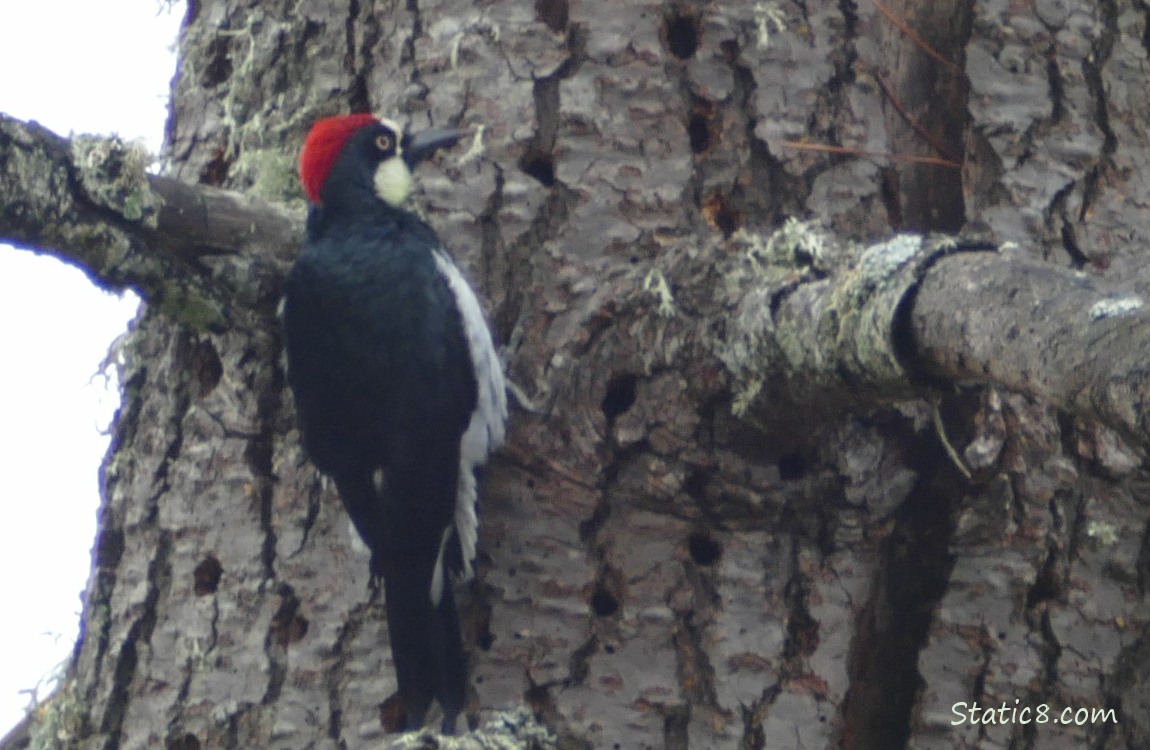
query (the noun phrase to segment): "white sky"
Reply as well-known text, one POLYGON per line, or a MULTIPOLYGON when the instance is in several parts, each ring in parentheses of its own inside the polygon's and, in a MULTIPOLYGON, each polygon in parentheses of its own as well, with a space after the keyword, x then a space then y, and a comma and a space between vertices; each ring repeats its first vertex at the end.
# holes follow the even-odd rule
MULTIPOLYGON (((81 595, 89 573, 98 499, 97 471, 108 442, 102 433, 119 401, 118 392, 98 372, 112 340, 122 333, 138 307, 134 296, 117 297, 97 291, 79 271, 54 260, 0 245, 0 464, 3 519, 0 528, 0 702, 0 737, 19 721, 30 701, 30 694, 69 654, 77 637, 81 595)), ((177 1, 171 9, 157 0, 57 0, 48 2, 0 0, 0 112, 25 120, 34 119, 58 133, 118 133, 160 151, 170 80, 176 68, 173 47, 185 4, 177 1)))

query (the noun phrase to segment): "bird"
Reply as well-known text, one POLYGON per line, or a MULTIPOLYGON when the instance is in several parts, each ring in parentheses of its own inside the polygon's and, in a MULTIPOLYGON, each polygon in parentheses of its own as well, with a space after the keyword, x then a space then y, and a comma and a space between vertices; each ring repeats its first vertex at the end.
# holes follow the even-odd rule
POLYGON ((478 297, 430 225, 405 206, 414 188, 413 168, 438 150, 456 144, 468 131, 442 128, 408 134, 393 120, 365 113, 322 118, 312 125, 301 150, 298 172, 309 206, 304 245, 285 282, 282 315, 287 382, 293 394, 304 451, 321 473, 332 479, 353 526, 369 550, 372 581, 382 580, 392 657, 408 730, 421 729, 433 699, 443 711, 442 732, 452 734, 466 698, 467 669, 451 578, 471 578, 477 545, 477 474, 505 437, 507 407, 504 372, 478 297))

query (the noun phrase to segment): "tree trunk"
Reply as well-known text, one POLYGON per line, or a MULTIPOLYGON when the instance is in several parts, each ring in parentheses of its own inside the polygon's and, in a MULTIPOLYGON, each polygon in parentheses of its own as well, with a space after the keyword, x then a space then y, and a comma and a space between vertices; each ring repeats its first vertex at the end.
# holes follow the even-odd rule
MULTIPOLYGON (((474 141, 420 169, 421 206, 484 296, 512 378, 530 401, 513 411, 509 443, 484 478, 479 579, 461 595, 472 670, 471 719, 527 705, 568 748, 1138 748, 1150 746, 1149 540, 1143 357, 1111 370, 1115 347, 1143 353, 1141 297, 1148 235, 1148 5, 1140 0, 1046 2, 878 0, 651 2, 614 0, 301 2, 190 1, 168 131, 169 177, 301 207, 294 160, 310 122, 325 114, 373 110, 413 124, 481 126, 474 141), (891 302, 890 351, 820 369, 800 337, 858 341, 841 288, 873 290, 858 255, 838 260, 839 238, 876 242, 899 230, 959 232, 1016 250, 923 257, 891 302), (777 265, 760 239, 789 216, 818 217, 835 240, 792 239, 788 264, 777 265), (1091 315, 1050 295, 1091 289, 1091 315), (960 350, 934 351, 931 339, 970 339, 960 350), (1015 298, 1026 316, 992 317, 1015 298), (1072 334, 1102 324, 1096 346, 1072 334), (1075 724, 1078 708, 1112 711, 1075 724)), ((61 745, 92 749, 374 747, 391 727, 394 684, 382 608, 336 496, 304 458, 282 369, 275 304, 288 252, 181 254, 145 273, 150 302, 123 350, 125 395, 104 472, 100 528, 74 667, 48 726, 61 745)), ((128 266, 118 256, 87 264, 107 284, 128 266)))

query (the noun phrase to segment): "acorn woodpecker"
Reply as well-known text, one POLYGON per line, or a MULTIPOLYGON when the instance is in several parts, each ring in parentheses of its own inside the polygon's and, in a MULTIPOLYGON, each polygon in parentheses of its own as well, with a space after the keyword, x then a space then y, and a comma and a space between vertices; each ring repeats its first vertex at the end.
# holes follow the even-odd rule
POLYGON ((310 204, 306 243, 286 281, 283 314, 288 382, 294 394, 305 450, 316 466, 334 481, 351 521, 371 553, 370 573, 383 581, 392 654, 409 730, 421 727, 432 699, 438 699, 444 713, 443 732, 452 732, 466 697, 466 665, 449 571, 470 577, 477 544, 476 473, 503 439, 507 412, 504 377, 479 301, 430 226, 403 206, 413 189, 412 167, 437 149, 455 144, 465 131, 437 129, 410 136, 392 121, 363 114, 320 119, 307 136, 300 158, 301 181, 310 204))

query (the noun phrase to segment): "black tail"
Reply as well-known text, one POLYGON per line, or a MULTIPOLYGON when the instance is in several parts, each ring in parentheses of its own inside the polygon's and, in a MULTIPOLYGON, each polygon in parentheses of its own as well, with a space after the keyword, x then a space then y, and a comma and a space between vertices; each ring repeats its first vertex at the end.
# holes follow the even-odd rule
POLYGON ((446 564, 435 564, 444 542, 444 531, 452 525, 457 488, 458 452, 453 449, 439 459, 430 451, 423 452, 417 459, 393 465, 378 485, 367 472, 351 473, 335 479, 347 511, 372 554, 371 574, 383 577, 390 641, 400 695, 405 705, 408 730, 421 728, 431 701, 438 700, 444 712, 443 732, 452 733, 465 701, 466 667, 456 606, 446 564), (435 589, 439 601, 432 602, 432 578, 436 573, 443 578, 435 589))
POLYGON ((407 729, 417 729, 422 726, 431 701, 437 698, 444 712, 443 734, 454 733, 456 720, 464 705, 466 688, 466 663, 462 646, 458 617, 450 581, 446 571, 441 567, 439 572, 444 578, 441 597, 437 606, 432 604, 429 594, 434 558, 393 567, 384 574, 386 605, 391 646, 399 688, 407 713, 407 729))

